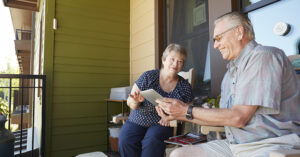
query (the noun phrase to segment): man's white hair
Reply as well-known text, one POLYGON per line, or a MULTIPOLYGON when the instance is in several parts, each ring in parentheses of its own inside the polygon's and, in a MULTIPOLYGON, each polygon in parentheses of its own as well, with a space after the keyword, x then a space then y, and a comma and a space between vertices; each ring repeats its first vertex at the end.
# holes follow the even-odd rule
POLYGON ((251 40, 255 39, 255 35, 252 24, 251 22, 247 16, 239 12, 229 12, 231 13, 227 13, 217 18, 214 22, 215 25, 219 22, 224 20, 228 22, 228 27, 231 28, 239 26, 243 26, 246 32, 246 33, 250 40, 251 40))

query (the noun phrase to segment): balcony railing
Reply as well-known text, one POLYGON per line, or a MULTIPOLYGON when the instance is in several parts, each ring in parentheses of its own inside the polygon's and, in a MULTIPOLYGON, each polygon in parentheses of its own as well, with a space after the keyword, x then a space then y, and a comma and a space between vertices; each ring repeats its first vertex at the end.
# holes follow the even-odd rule
POLYGON ((45 112, 46 106, 45 102, 46 94, 46 75, 27 75, 19 74, 21 75, 11 74, 0 74, 0 96, 7 104, 9 112, 8 117, 8 121, 7 128, 13 132, 16 138, 15 142, 14 151, 15 157, 44 157, 45 135, 45 112))

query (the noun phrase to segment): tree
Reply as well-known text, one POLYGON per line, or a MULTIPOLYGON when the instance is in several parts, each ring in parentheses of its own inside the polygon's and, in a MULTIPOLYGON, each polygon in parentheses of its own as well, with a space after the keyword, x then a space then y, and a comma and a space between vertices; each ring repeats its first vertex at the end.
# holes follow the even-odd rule
MULTIPOLYGON (((0 87, 8 87, 6 88, 0 88, 0 112, 5 112, 5 108, 8 109, 8 102, 7 104, 9 97, 9 88, 8 88, 10 84, 10 79, 4 78, 0 78, 0 87), (7 107, 4 106, 6 105, 7 107)), ((19 69, 20 68, 11 66, 10 62, 7 62, 6 69, 0 71, 0 74, 19 74, 19 69)), ((19 84, 19 80, 17 79, 12 79, 12 85, 13 87, 17 87, 19 84)), ((13 100, 13 96, 12 99, 10 100, 13 100)))

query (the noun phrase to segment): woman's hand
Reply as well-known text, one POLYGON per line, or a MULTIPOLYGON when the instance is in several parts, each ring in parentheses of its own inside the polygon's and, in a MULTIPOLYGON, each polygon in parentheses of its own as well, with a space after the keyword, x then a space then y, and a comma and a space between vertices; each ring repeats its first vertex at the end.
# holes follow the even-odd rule
POLYGON ((163 126, 168 127, 170 126, 170 122, 168 121, 164 121, 166 120, 161 119, 158 123, 163 126))
POLYGON ((134 84, 127 100, 127 104, 130 108, 134 110, 138 108, 140 103, 144 101, 144 98, 139 94, 140 90, 136 84, 134 84))
POLYGON ((129 96, 132 100, 134 103, 140 103, 144 101, 143 95, 142 97, 139 92, 134 92, 133 94, 129 94, 129 96))
POLYGON ((161 115, 161 119, 158 123, 163 126, 169 127, 170 125, 170 123, 168 119, 166 118, 168 117, 159 106, 157 106, 155 107, 157 112, 160 117, 161 115))

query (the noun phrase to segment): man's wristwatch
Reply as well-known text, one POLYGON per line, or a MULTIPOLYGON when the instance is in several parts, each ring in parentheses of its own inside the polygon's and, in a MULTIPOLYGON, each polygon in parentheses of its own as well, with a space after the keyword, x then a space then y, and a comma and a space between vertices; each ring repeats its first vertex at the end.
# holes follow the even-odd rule
POLYGON ((192 105, 191 104, 188 108, 186 115, 186 118, 189 120, 193 120, 192 111, 192 110, 194 106, 192 105))

